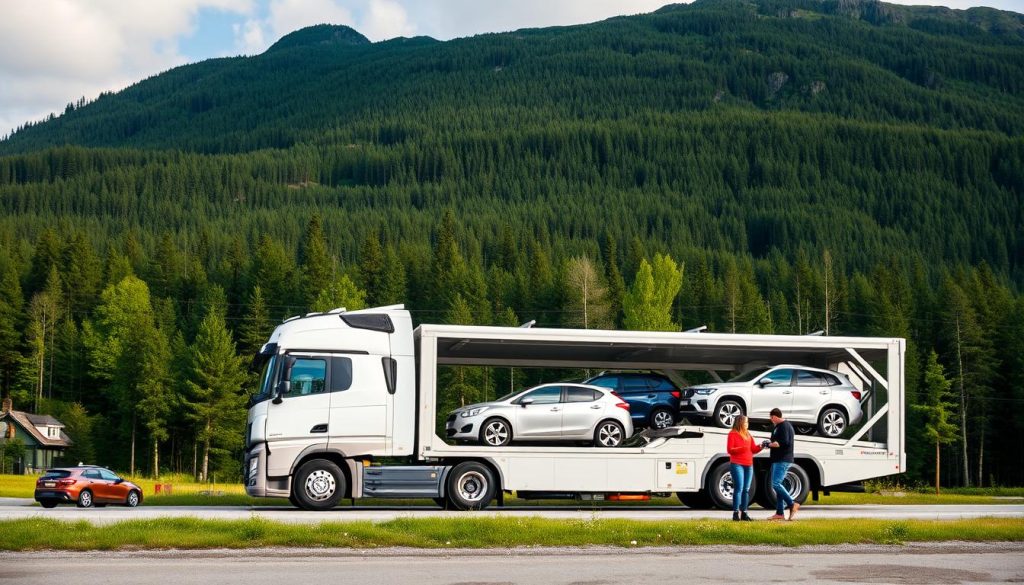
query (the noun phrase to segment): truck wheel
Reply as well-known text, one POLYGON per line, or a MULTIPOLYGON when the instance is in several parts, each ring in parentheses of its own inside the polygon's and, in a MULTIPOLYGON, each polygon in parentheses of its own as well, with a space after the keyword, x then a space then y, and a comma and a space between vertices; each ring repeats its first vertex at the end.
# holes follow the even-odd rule
MULTIPOLYGON (((799 464, 791 464, 783 481, 783 485, 793 499, 798 503, 803 504, 809 494, 810 486, 810 480, 808 475, 799 464)), ((775 509, 777 498, 771 484, 771 475, 770 470, 764 474, 762 488, 764 501, 758 501, 762 506, 768 509, 775 509)))
POLYGON ((480 432, 480 442, 488 446, 503 446, 507 445, 511 442, 513 434, 509 423, 503 419, 499 418, 492 418, 485 421, 480 432))
POLYGON ((347 486, 345 476, 339 467, 332 462, 324 459, 314 459, 303 464, 296 473, 292 486, 292 494, 299 508, 318 511, 332 509, 344 495, 347 486))
MULTIPOLYGON (((715 506, 723 510, 729 510, 733 509, 733 503, 736 492, 736 487, 733 480, 729 461, 722 461, 714 467, 707 477, 706 492, 715 506)), ((751 501, 756 493, 756 482, 752 481, 750 489, 751 501)))
POLYGON ((653 429, 663 429, 672 426, 675 422, 673 414, 670 410, 663 408, 657 408, 650 416, 650 427, 653 429))
POLYGON ((456 465, 448 475, 446 488, 448 507, 458 510, 481 510, 487 507, 497 491, 496 481, 492 472, 487 466, 475 461, 466 461, 456 465))
POLYGON ((704 490, 696 492, 677 492, 676 494, 681 503, 687 507, 693 509, 708 509, 712 507, 713 503, 704 490))
POLYGON ((737 416, 744 414, 743 408, 738 401, 730 400, 721 400, 715 408, 713 418, 714 424, 722 428, 730 428, 737 416))
POLYGON ((599 423, 595 431, 594 439, 593 443, 595 447, 616 447, 625 439, 623 426, 615 420, 606 420, 599 423))
POLYGON ((846 413, 842 409, 835 407, 828 407, 823 410, 819 417, 818 428, 819 434, 825 437, 834 438, 840 437, 846 429, 848 425, 848 421, 846 413))

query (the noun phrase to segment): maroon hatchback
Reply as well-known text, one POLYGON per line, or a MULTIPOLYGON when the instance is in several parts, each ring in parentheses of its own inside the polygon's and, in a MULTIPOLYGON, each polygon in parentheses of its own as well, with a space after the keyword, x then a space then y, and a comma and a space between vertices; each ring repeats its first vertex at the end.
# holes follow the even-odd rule
POLYGON ((139 486, 120 477, 109 469, 93 466, 77 466, 49 469, 37 480, 34 497, 44 508, 52 508, 61 503, 73 503, 82 508, 101 507, 112 504, 136 507, 142 503, 142 490, 139 486))

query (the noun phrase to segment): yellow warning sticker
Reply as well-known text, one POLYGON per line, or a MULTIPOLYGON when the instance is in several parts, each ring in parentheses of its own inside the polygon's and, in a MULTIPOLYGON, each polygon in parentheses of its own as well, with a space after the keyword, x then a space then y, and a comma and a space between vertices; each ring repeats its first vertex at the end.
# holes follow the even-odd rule
POLYGON ((688 462, 676 462, 675 473, 681 475, 688 474, 688 462))

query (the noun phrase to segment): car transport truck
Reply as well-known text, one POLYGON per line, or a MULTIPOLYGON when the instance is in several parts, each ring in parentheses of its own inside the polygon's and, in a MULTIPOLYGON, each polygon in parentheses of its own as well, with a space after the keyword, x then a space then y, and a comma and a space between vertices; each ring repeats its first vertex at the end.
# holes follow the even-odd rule
MULTIPOLYGON (((288 498, 297 508, 327 510, 348 498, 428 498, 450 509, 482 509, 514 492, 521 498, 572 498, 588 500, 648 499, 653 494, 675 493, 689 507, 731 506, 732 486, 725 446, 728 429, 686 424, 650 430, 616 448, 551 444, 454 444, 438 434, 439 369, 448 366, 659 371, 682 378, 697 370, 717 380, 720 372, 740 373, 762 365, 799 364, 843 372, 862 388, 863 422, 840 437, 797 436, 794 463, 784 485, 799 501, 859 481, 904 472, 904 340, 899 338, 726 334, 702 332, 659 332, 421 324, 414 328, 411 315, 402 304, 356 311, 337 310, 291 318, 279 325, 253 361, 263 374, 250 401, 245 433, 244 482, 250 496, 288 498)), ((773 506, 774 494, 767 486, 767 453, 755 457, 754 501, 773 506)), ((787 395, 779 393, 778 404, 785 413, 787 395)), ((769 434, 752 430, 758 442, 769 434)))

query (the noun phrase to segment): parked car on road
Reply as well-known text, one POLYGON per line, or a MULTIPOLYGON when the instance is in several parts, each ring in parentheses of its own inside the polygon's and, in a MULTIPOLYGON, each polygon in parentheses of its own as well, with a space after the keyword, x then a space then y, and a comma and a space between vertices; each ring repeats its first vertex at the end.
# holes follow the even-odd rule
POLYGON ((449 439, 475 441, 489 446, 505 446, 513 441, 587 441, 598 447, 615 447, 632 434, 633 426, 628 403, 604 388, 590 385, 570 383, 552 383, 538 386, 507 395, 494 401, 466 406, 453 411, 446 419, 446 432, 449 439))
POLYGON ((600 374, 584 381, 584 383, 610 389, 628 403, 634 426, 662 429, 675 424, 680 405, 681 389, 667 377, 661 374, 650 373, 622 372, 616 373, 612 372, 600 374))
POLYGON ((768 421, 770 409, 779 408, 798 431, 806 433, 815 430, 822 436, 835 438, 841 436, 850 425, 858 423, 862 419, 861 393, 844 374, 834 371, 795 365, 777 365, 748 371, 725 382, 700 385, 685 389, 682 398, 681 413, 710 418, 718 427, 730 427, 737 415, 745 414, 753 421, 768 421))
POLYGON ((44 508, 52 508, 61 503, 73 503, 82 508, 103 507, 109 504, 114 504, 135 507, 142 503, 142 489, 137 485, 120 477, 108 469, 95 466, 75 466, 71 467, 48 469, 36 482, 34 497, 44 508))

